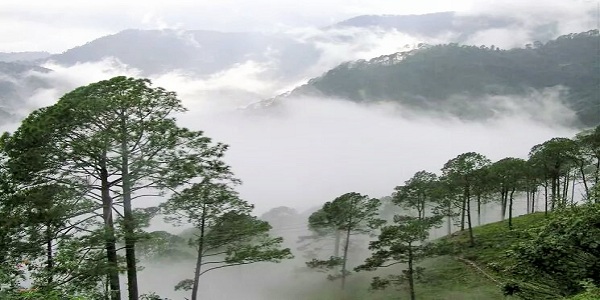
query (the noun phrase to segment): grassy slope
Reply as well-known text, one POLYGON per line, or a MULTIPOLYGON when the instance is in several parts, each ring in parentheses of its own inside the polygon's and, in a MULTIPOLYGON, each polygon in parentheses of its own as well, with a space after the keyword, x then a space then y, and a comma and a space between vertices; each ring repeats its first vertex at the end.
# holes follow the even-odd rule
MULTIPOLYGON (((505 299, 500 290, 493 282, 475 272, 467 265, 449 256, 444 256, 426 261, 422 266, 427 268, 426 281, 418 283, 416 287, 417 299, 424 300, 478 300, 483 299, 496 300, 505 299)), ((405 289, 397 290, 391 287, 385 290, 372 292, 368 290, 370 278, 376 274, 382 276, 382 272, 375 272, 370 274, 366 273, 352 275, 349 279, 347 294, 343 297, 339 291, 339 281, 316 288, 306 299, 323 300, 356 300, 361 299, 378 300, 409 299, 409 294, 405 289)), ((402 269, 395 269, 397 274, 402 269)))
POLYGON ((449 242, 454 249, 454 253, 476 263, 480 267, 492 272, 507 265, 509 261, 505 254, 508 249, 513 245, 528 237, 525 231, 531 228, 537 227, 545 218, 544 213, 536 213, 518 217, 513 219, 513 229, 509 230, 507 220, 499 222, 488 224, 474 228, 474 232, 476 244, 475 247, 469 247, 469 239, 466 231, 455 235, 453 237, 440 239, 449 242))
MULTIPOLYGON (((536 226, 544 219, 544 213, 537 213, 514 218, 513 223, 513 230, 509 230, 507 221, 488 224, 474 228, 476 247, 468 247, 469 241, 466 232, 457 234, 449 238, 443 238, 439 241, 447 242, 452 249, 453 256, 443 256, 427 260, 420 265, 426 268, 425 275, 425 282, 418 283, 416 287, 418 300, 432 300, 507 299, 501 292, 498 282, 504 282, 505 278, 497 271, 510 264, 509 260, 505 255, 506 251, 514 244, 527 237, 523 231, 536 226), (474 263, 478 268, 466 262, 458 259, 463 258, 474 263), (484 275, 481 270, 491 276, 493 280, 484 275)), ((318 300, 333 300, 344 299, 348 300, 361 299, 381 300, 388 299, 404 299, 408 298, 407 290, 395 290, 391 288, 384 291, 368 292, 370 278, 374 276, 382 276, 386 273, 399 273, 401 268, 381 272, 353 274, 349 279, 348 289, 346 297, 340 297, 338 282, 327 284, 316 288, 308 298, 318 300)))

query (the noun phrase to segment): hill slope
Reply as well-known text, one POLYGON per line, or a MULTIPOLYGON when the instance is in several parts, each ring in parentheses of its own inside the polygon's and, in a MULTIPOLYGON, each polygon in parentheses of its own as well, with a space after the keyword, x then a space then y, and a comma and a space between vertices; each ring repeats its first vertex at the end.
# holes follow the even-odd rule
POLYGON ((321 96, 347 99, 355 102, 394 101, 413 108, 430 111, 446 111, 464 118, 476 118, 493 113, 496 108, 478 100, 489 95, 525 95, 533 89, 541 89, 558 86, 567 87, 565 98, 566 105, 574 110, 582 124, 593 125, 600 123, 600 113, 599 86, 600 80, 599 59, 597 54, 600 50, 597 30, 583 33, 566 35, 545 43, 537 43, 524 49, 501 50, 495 47, 485 47, 463 46, 456 44, 428 46, 406 53, 399 53, 383 56, 367 61, 362 60, 343 64, 312 80, 280 98, 299 96, 321 96), (476 106, 472 111, 465 110, 465 106, 476 106))
POLYGON ((94 40, 83 45, 69 50, 61 54, 53 55, 49 59, 64 65, 72 65, 79 62, 90 62, 99 61, 107 57, 113 57, 130 66, 139 69, 146 75, 166 73, 175 70, 183 70, 199 75, 214 73, 250 59, 257 61, 268 61, 276 55, 279 59, 283 72, 302 66, 317 59, 316 51, 312 46, 298 42, 291 38, 279 35, 270 35, 258 33, 230 33, 211 31, 140 30, 127 30, 94 40))

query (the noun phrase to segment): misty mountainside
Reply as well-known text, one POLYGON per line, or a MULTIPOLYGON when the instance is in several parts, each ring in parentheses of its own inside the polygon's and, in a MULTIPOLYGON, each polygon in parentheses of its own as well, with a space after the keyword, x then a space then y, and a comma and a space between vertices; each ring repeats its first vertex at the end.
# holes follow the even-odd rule
MULTIPOLYGON (((462 43, 478 31, 494 29, 504 29, 514 27, 524 27, 523 21, 513 17, 488 15, 464 15, 453 12, 440 12, 418 15, 364 15, 355 17, 338 23, 333 26, 339 28, 351 27, 366 28, 375 27, 390 30, 392 29, 412 35, 424 37, 435 37, 449 33, 454 33, 453 42, 462 43)), ((535 40, 547 41, 558 34, 558 26, 557 22, 542 22, 531 28, 531 34, 535 40)))
MULTIPOLYGON (((565 105, 575 111, 579 122, 584 125, 594 125, 600 122, 599 86, 600 78, 598 52, 599 37, 596 30, 582 33, 565 35, 545 43, 536 42, 523 48, 505 50, 494 47, 449 44, 433 46, 423 45, 418 49, 386 55, 369 60, 362 60, 344 63, 288 93, 261 103, 261 107, 287 98, 303 96, 311 96, 340 98, 358 102, 392 101, 417 110, 446 113, 466 119, 479 119, 493 116, 499 110, 506 109, 503 95, 528 97, 533 91, 554 88, 565 105)), ((545 102, 543 93, 539 98, 545 102)))
MULTIPOLYGON (((145 76, 165 73, 176 70, 183 71, 195 75, 206 75, 225 70, 239 64, 250 60, 261 63, 271 63, 276 77, 295 78, 308 68, 318 62, 322 54, 321 45, 329 43, 361 43, 361 39, 353 30, 373 31, 381 34, 380 30, 401 32, 421 39, 425 42, 432 38, 448 35, 451 42, 463 42, 482 30, 498 28, 508 28, 521 25, 520 20, 502 17, 482 16, 462 16, 452 12, 418 15, 358 16, 321 29, 319 34, 304 32, 261 33, 257 32, 223 32, 204 30, 143 30, 131 29, 96 39, 85 44, 45 58, 67 66, 79 63, 99 61, 108 57, 112 57, 129 66, 140 70, 145 76)), ((558 34, 556 23, 541 23, 530 33, 536 39, 546 41, 558 34)), ((399 42, 399 47, 405 44, 399 42)))
POLYGON ((7 62, 32 63, 35 61, 48 58, 51 54, 47 52, 37 51, 39 52, 0 52, 0 62, 7 62))
POLYGON ((200 30, 190 31, 162 30, 135 30, 131 29, 100 38, 48 58, 62 65, 73 65, 77 63, 99 61, 108 57, 112 57, 129 66, 140 70, 144 75, 161 74, 176 70, 180 70, 196 75, 205 75, 218 72, 249 60, 260 62, 278 61, 278 70, 284 74, 290 73, 313 63, 319 57, 314 47, 285 36, 248 32, 221 32, 200 30))
POLYGON ((4 62, 0 61, 0 124, 15 119, 14 111, 19 108, 22 100, 30 96, 37 88, 48 87, 48 83, 36 77, 29 76, 30 72, 46 73, 52 70, 34 65, 11 62, 4 62))

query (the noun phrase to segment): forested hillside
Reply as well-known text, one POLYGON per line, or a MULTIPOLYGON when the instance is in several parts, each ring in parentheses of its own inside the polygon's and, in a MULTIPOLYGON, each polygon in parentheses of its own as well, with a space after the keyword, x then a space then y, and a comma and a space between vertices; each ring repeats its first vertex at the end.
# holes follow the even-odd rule
POLYGON ((600 123, 600 102, 599 98, 600 80, 598 48, 599 39, 597 30, 587 32, 567 35, 545 43, 537 42, 520 49, 503 50, 492 45, 479 47, 453 44, 430 46, 423 45, 420 49, 405 53, 399 53, 383 56, 367 61, 348 62, 337 67, 280 98, 309 95, 336 97, 359 102, 391 101, 424 111, 447 111, 468 119, 486 117, 497 107, 482 102, 483 97, 491 95, 525 95, 532 89, 541 89, 558 86, 567 88, 563 99, 566 105, 574 110, 583 125, 594 125, 600 123), (477 108, 467 114, 462 110, 453 111, 453 106, 464 106, 460 104, 472 105, 477 108))

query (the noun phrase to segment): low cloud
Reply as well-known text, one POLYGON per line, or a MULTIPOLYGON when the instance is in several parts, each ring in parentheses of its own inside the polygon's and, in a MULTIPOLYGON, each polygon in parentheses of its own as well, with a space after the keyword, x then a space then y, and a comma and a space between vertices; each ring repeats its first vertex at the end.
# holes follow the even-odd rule
MULTIPOLYGON (((465 121, 443 114, 418 112, 390 103, 367 105, 334 99, 298 98, 285 100, 276 111, 242 111, 240 107, 262 96, 277 92, 277 82, 263 81, 260 76, 270 66, 253 63, 246 63, 204 79, 197 79, 174 73, 152 78, 155 84, 177 92, 189 112, 179 117, 180 124, 204 132, 216 141, 228 143, 231 147, 226 156, 236 175, 245 182, 240 188, 241 195, 249 201, 256 204, 259 212, 282 205, 305 209, 332 199, 345 192, 355 191, 378 197, 390 194, 393 188, 421 169, 436 171, 449 159, 463 152, 476 151, 497 160, 507 156, 525 157, 533 145, 557 136, 572 136, 577 130, 567 127, 576 116, 562 104, 565 91, 559 88, 536 91, 524 96, 492 96, 482 99, 465 99, 457 96, 449 99, 450 107, 457 107, 457 102, 467 106, 460 110, 485 109, 490 115, 483 120, 465 121)), ((80 64, 70 67, 49 65, 55 72, 34 75, 45 80, 55 88, 38 90, 26 103, 22 112, 54 103, 63 94, 79 86, 120 75, 134 76, 139 73, 111 59, 98 64, 80 64)))

